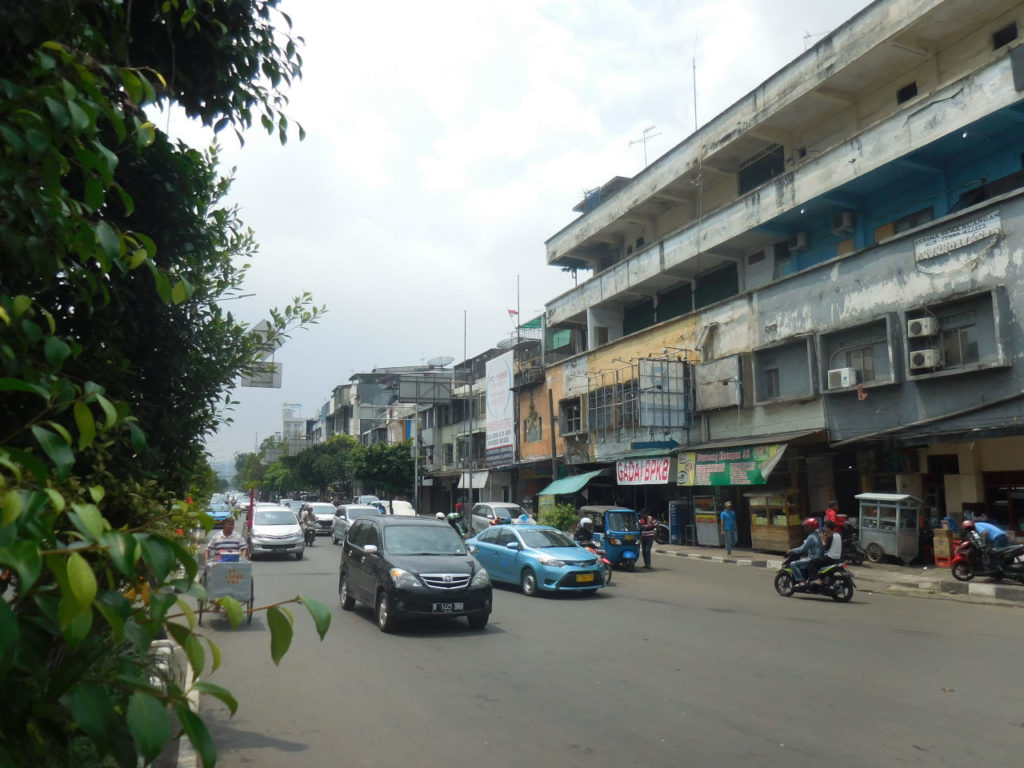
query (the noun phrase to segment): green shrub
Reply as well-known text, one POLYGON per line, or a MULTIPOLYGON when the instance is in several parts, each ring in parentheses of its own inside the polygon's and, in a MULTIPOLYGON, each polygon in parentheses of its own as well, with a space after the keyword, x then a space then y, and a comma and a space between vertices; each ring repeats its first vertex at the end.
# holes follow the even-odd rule
POLYGON ((572 531, 578 520, 575 507, 572 503, 564 503, 562 504, 556 504, 552 510, 547 510, 541 513, 538 520, 540 524, 551 526, 567 532, 572 531))

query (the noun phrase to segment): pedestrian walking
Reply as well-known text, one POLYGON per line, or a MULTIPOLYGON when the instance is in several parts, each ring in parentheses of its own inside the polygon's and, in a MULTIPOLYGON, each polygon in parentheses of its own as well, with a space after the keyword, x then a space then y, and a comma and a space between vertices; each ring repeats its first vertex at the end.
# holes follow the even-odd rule
POLYGON ((647 513, 643 512, 640 519, 641 539, 641 547, 644 564, 643 568, 652 568, 652 551, 655 535, 657 525, 653 518, 647 513))
POLYGON ((737 537, 735 513, 732 507, 732 502, 726 501, 720 516, 720 527, 724 540, 728 556, 732 556, 732 551, 737 541, 737 537))

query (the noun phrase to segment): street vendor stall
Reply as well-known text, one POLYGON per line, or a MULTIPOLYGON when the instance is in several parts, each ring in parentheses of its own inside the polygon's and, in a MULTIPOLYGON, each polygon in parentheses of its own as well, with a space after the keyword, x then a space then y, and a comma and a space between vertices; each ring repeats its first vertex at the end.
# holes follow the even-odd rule
POLYGON ((908 564, 919 555, 919 520, 924 504, 923 499, 907 494, 875 493, 862 493, 855 496, 859 503, 859 534, 860 544, 865 550, 867 558, 874 563, 881 562, 886 556, 897 558, 908 564))
POLYGON ((754 550, 783 553, 801 544, 805 536, 801 523, 799 496, 798 491, 775 491, 766 490, 744 494, 749 507, 751 526, 751 544, 754 550))
POLYGON ((200 579, 206 591, 206 600, 198 601, 198 622, 201 626, 204 611, 211 611, 213 601, 222 597, 231 597, 243 604, 246 610, 246 621, 251 624, 254 602, 254 588, 252 576, 252 561, 237 559, 237 556, 231 556, 218 560, 212 560, 206 563, 200 579))
POLYGON ((694 506, 697 545, 704 546, 722 547, 723 543, 713 496, 693 496, 694 506))

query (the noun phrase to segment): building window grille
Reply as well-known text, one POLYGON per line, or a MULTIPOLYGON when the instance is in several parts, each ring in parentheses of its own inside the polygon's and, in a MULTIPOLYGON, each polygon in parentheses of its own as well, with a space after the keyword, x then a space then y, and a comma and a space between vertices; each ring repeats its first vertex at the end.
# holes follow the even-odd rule
POLYGON ((562 435, 578 433, 582 431, 582 412, 581 403, 579 398, 573 398, 560 401, 559 407, 560 425, 560 434, 562 435))
POLYGON ((847 367, 852 368, 858 372, 860 382, 867 382, 875 380, 875 375, 873 351, 873 347, 862 347, 862 348, 851 350, 846 353, 846 359, 847 367))
POLYGON ((943 354, 943 364, 946 369, 961 367, 979 362, 979 350, 974 325, 951 329, 943 330, 942 334, 943 354))

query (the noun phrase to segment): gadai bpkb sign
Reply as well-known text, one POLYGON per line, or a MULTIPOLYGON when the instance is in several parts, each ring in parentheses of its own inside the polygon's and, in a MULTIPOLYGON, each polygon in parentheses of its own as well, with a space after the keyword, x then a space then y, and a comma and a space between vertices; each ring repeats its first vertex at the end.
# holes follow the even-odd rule
POLYGON ((619 485, 641 485, 668 484, 672 477, 670 456, 660 458, 629 459, 617 461, 616 466, 617 481, 619 485))

